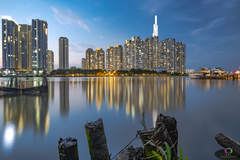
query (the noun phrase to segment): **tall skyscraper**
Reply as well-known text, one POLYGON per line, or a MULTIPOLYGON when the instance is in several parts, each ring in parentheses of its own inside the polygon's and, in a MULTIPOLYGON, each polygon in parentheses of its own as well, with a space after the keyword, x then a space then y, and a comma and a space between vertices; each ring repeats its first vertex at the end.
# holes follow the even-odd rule
POLYGON ((105 53, 103 49, 101 48, 97 48, 96 51, 93 51, 93 49, 89 48, 86 51, 86 69, 103 69, 104 71, 105 67, 105 53))
POLYGON ((86 50, 86 69, 94 69, 95 57, 95 55, 94 57, 95 53, 93 49, 89 48, 86 50))
POLYGON ((159 47, 160 55, 159 53, 160 63, 160 67, 162 68, 166 68, 166 71, 169 72, 174 72, 175 64, 176 48, 176 40, 172 38, 169 38, 164 40, 160 42, 159 43, 159 47))
POLYGON ((109 70, 113 70, 113 61, 114 63, 113 58, 113 47, 109 46, 108 45, 108 49, 106 51, 106 69, 109 70))
POLYGON ((20 63, 18 57, 20 57, 20 35, 20 27, 17 23, 12 20, 4 19, 2 19, 2 67, 8 69, 19 69, 20 67, 20 63))
POLYGON ((148 69, 150 70, 155 67, 159 67, 160 63, 159 65, 159 37, 157 36, 153 36, 155 37, 146 38, 144 42, 145 50, 145 65, 144 69, 148 69))
POLYGON ((53 69, 54 71, 54 52, 52 50, 48 50, 47 58, 48 60, 48 73, 50 73, 53 69))
POLYGON ((157 36, 158 36, 158 30, 157 19, 157 15, 155 15, 155 24, 153 26, 153 32, 152 37, 157 36))
POLYGON ((69 69, 69 43, 68 38, 64 37, 60 37, 59 40, 59 69, 69 69))
POLYGON ((174 72, 183 73, 187 72, 186 71, 186 44, 185 44, 181 42, 177 42, 176 49, 175 63, 175 67, 174 72))
POLYGON ((32 27, 31 25, 21 24, 19 25, 21 26, 20 33, 20 38, 21 44, 20 42, 20 47, 21 53, 20 51, 21 57, 19 59, 20 65, 22 70, 32 70, 32 27))
POLYGON ((125 41, 123 57, 123 68, 124 70, 128 70, 133 68, 138 69, 144 69, 144 63, 145 59, 144 50, 144 44, 143 40, 139 37, 132 37, 132 40, 128 41, 128 40, 125 41))
POLYGON ((44 68, 47 72, 48 67, 47 66, 48 59, 47 61, 48 42, 48 26, 47 22, 42 20, 36 19, 32 19, 32 67, 33 73, 35 73, 42 72, 44 68))
POLYGON ((122 63, 123 51, 123 47, 120 45, 116 45, 113 47, 108 46, 108 49, 106 51, 106 69, 109 70, 122 70, 122 63))
POLYGON ((103 49, 101 48, 97 48, 95 52, 95 69, 100 69, 104 70, 105 68, 105 53, 103 49))
POLYGON ((86 59, 82 58, 82 63, 81 61, 82 65, 82 69, 86 69, 86 59))

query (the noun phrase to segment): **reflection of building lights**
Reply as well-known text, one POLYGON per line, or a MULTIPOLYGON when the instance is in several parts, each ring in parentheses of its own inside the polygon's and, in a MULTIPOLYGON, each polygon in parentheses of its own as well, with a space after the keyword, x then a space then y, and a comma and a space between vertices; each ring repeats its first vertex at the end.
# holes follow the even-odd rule
POLYGON ((45 135, 47 135, 49 130, 50 124, 50 118, 49 113, 48 111, 46 116, 45 120, 46 118, 45 125, 45 135))
POLYGON ((14 142, 15 138, 15 128, 14 124, 10 123, 7 123, 5 127, 3 138, 3 144, 5 148, 10 149, 12 146, 14 142))

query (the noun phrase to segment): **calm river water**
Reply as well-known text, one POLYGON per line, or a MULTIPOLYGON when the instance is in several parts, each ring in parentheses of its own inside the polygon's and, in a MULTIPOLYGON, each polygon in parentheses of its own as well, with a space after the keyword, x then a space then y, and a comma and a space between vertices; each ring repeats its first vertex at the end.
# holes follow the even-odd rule
MULTIPOLYGON (((134 138, 138 130, 144 129, 140 124, 142 111, 145 110, 147 124, 149 128, 153 127, 153 123, 159 113, 176 117, 179 133, 179 143, 183 151, 184 158, 188 156, 190 160, 215 160, 219 159, 213 153, 223 148, 215 141, 214 137, 217 133, 221 132, 240 142, 240 81, 224 80, 194 80, 187 77, 130 77, 126 78, 116 77, 100 78, 92 77, 79 78, 48 78, 49 82, 49 93, 38 95, 12 95, 0 97, 0 160, 7 160, 21 159, 30 160, 41 160, 45 159, 58 160, 58 141, 60 137, 64 138, 71 137, 77 138, 79 155, 80 160, 89 160, 90 158, 84 126, 86 121, 91 122, 101 118, 103 119, 109 152, 112 153, 112 157, 134 138)), ((139 138, 131 144, 136 147, 142 145, 139 138)), ((8 79, 4 78, 0 78, 0 84, 5 85, 8 79)), ((35 80, 33 84, 39 84, 35 80)), ((32 83, 29 79, 27 83, 32 83)))

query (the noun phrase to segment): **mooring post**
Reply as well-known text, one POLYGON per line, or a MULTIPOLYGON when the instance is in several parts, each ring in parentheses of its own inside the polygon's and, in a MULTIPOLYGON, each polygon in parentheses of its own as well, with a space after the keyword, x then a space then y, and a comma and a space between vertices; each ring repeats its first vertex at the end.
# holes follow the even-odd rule
POLYGON ((110 160, 109 153, 107 145, 107 142, 104 130, 103 122, 101 118, 100 117, 97 121, 88 123, 85 124, 85 129, 88 143, 90 155, 91 156, 91 160, 110 160))
POLYGON ((58 141, 59 156, 59 160, 79 160, 78 150, 77 143, 77 139, 69 137, 65 139, 60 138, 59 143, 58 141))

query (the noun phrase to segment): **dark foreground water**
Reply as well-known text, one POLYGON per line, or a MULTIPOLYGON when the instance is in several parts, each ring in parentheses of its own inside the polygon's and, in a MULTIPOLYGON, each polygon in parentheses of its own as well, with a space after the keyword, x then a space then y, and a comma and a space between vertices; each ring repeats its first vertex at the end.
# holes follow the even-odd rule
MULTIPOLYGON (((101 78, 89 78, 48 78, 49 82, 49 93, 38 95, 11 95, 0 97, 0 160, 7 160, 23 159, 36 160, 41 160, 45 159, 58 160, 58 141, 60 137, 64 138, 71 137, 77 138, 80 160, 89 160, 90 158, 84 127, 86 121, 91 122, 101 118, 103 119, 104 125, 109 151, 113 156, 134 138, 138 130, 144 129, 140 124, 142 111, 145 110, 148 128, 152 127, 158 113, 162 113, 166 115, 174 116, 177 120, 179 133, 179 143, 182 148, 184 157, 189 156, 189 160, 218 160, 214 153, 223 148, 217 144, 214 137, 217 133, 221 132, 240 142, 240 81, 212 80, 193 80, 186 77, 145 77, 121 78, 117 77, 101 78)), ((140 138, 132 143, 135 147, 141 145, 140 138)), ((4 85, 8 79, 0 78, 1 85, 4 85)), ((38 85, 38 81, 34 82, 30 85, 38 85)))

